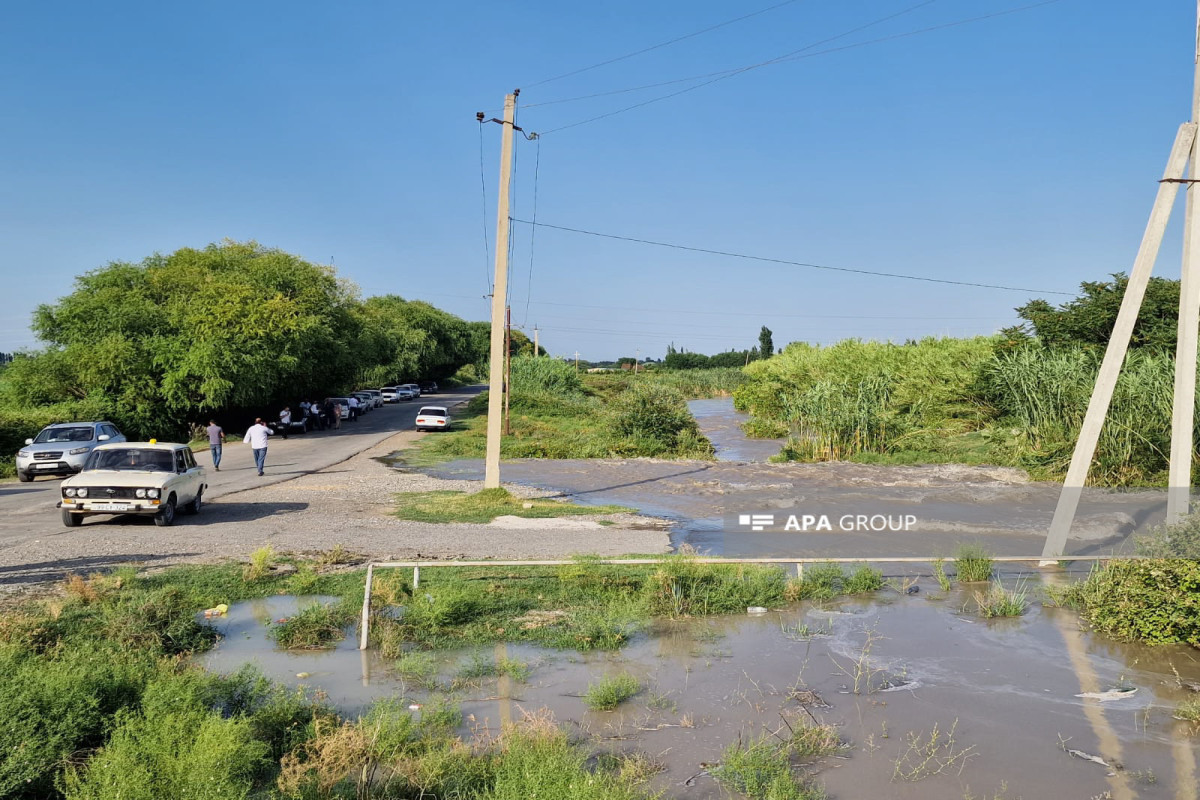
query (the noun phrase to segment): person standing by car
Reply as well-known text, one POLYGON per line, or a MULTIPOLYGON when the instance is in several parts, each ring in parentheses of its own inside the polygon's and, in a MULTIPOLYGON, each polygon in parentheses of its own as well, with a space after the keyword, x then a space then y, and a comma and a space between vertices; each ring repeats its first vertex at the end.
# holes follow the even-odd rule
POLYGON ((320 405, 316 401, 312 401, 309 406, 308 413, 310 427, 312 430, 321 431, 325 429, 324 422, 322 418, 320 405))
POLYGON ((288 437, 288 433, 291 423, 291 416, 290 407, 285 406, 280 413, 280 434, 285 441, 288 437))
POLYGON ((359 415, 359 403, 358 398, 353 395, 351 395, 347 398, 349 406, 349 421, 356 421, 359 415))
POLYGON ((215 471, 219 471, 219 465, 221 460, 223 443, 225 439, 225 435, 223 429, 213 420, 211 420, 206 430, 208 437, 214 468, 215 471))
POLYGON ((342 416, 342 406, 340 402, 332 403, 331 420, 332 418, 332 426, 334 430, 339 430, 342 416))
POLYGON ((248 429, 244 438, 244 443, 251 444, 258 475, 263 477, 269 436, 273 433, 263 422, 262 418, 256 418, 255 424, 248 429))

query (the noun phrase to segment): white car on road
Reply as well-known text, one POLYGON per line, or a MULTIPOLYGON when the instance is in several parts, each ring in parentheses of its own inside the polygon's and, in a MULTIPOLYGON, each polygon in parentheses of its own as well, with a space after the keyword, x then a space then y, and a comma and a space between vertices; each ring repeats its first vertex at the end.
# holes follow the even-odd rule
POLYGON ((175 443, 151 442, 104 444, 92 450, 80 473, 62 482, 60 506, 63 524, 72 528, 81 525, 85 516, 97 514, 135 514, 152 516, 157 526, 172 525, 178 508, 192 514, 200 512, 204 492, 207 487, 205 471, 196 461, 189 446, 175 443))
POLYGON ((417 431, 428 430, 443 430, 449 427, 451 423, 451 418, 446 407, 438 406, 425 406, 420 409, 416 418, 415 425, 417 431))

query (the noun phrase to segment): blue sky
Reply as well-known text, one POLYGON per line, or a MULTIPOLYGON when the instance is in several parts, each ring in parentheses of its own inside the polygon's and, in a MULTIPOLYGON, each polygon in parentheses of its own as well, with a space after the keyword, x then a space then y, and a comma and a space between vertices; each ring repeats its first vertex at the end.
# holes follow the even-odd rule
MULTIPOLYGON (((6 122, 0 127, 1 351, 36 345, 27 325, 33 307, 69 293, 74 276, 109 263, 229 238, 262 242, 338 268, 368 295, 388 292, 424 299, 472 320, 487 318, 485 236, 494 243, 500 127, 484 125, 481 184, 479 109, 498 116, 505 92, 522 86, 520 126, 547 133, 537 142, 518 141, 514 217, 533 215, 544 223, 787 260, 1060 291, 1130 266, 1176 128, 1190 113, 1195 4, 1067 0, 996 18, 762 67, 644 107, 557 132, 561 127, 699 83, 558 103, 551 102, 765 62, 896 13, 901 15, 807 52, 840 47, 1022 6, 1027 0, 797 0, 684 41, 559 80, 544 80, 773 6, 714 0, 587 3, 281 2, 8 4, 0 31, 0 97, 6 122)), ((589 237, 517 224, 510 295, 515 324, 538 328, 552 354, 661 356, 669 342, 703 353, 750 346, 765 323, 777 342, 990 333, 1014 321, 1013 308, 1035 294, 948 286, 752 262, 589 237)), ((1174 224, 1155 274, 1177 275, 1180 231, 1174 224)))

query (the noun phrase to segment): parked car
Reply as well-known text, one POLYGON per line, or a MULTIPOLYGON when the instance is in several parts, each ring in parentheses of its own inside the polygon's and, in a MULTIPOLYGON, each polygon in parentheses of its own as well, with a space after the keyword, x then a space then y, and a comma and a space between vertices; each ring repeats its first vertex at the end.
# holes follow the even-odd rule
POLYGON ((415 397, 421 397, 421 392, 420 387, 415 383, 410 383, 406 384, 403 384, 404 387, 410 389, 413 393, 415 397))
POLYGON ((399 400, 396 387, 384 387, 380 390, 383 399, 385 403, 395 403, 399 400))
POLYGON ((357 399, 359 404, 358 408, 358 412, 360 416, 374 409, 374 400, 372 396, 365 392, 352 392, 351 395, 357 399))
MULTIPOLYGON (((292 415, 287 431, 288 435, 300 433, 306 433, 309 429, 309 425, 308 418, 297 409, 292 415)), ((276 434, 283 434, 283 426, 280 420, 277 419, 266 423, 269 428, 276 434)))
POLYGON ((417 431, 428 430, 442 430, 450 426, 451 418, 446 407, 438 406, 425 406, 420 409, 416 418, 415 425, 417 431))
POLYGON ((378 408, 384 406, 384 401, 382 395, 382 391, 378 389, 367 389, 362 391, 371 396, 373 407, 378 408))
POLYGON ((207 487, 205 470, 197 463, 189 445, 159 442, 152 440, 144 443, 107 443, 96 446, 89 455, 80 473, 62 482, 59 506, 64 526, 75 527, 81 525, 85 516, 100 514, 136 514, 152 516, 156 525, 165 526, 173 524, 178 508, 192 514, 200 512, 204 492, 207 487))
POLYGON ((91 451, 103 442, 123 442, 127 439, 112 423, 104 421, 93 422, 59 423, 45 427, 33 438, 27 440, 16 456, 16 468, 19 481, 32 482, 38 475, 71 475, 80 471, 91 451))
POLYGON ((419 388, 422 394, 436 394, 439 390, 437 383, 433 381, 425 381, 419 383, 419 388))
POLYGON ((415 399, 415 396, 411 389, 406 386, 395 387, 398 400, 407 401, 415 399))

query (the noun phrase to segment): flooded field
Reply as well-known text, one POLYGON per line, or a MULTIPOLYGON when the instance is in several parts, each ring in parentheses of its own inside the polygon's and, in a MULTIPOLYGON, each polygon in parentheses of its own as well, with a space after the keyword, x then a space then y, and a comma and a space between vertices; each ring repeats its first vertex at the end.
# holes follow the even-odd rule
POLYGON ((961 800, 966 797, 1195 800, 1199 739, 1171 714, 1180 701, 1200 695, 1200 652, 1192 648, 1115 645, 1082 632, 1073 613, 1034 604, 1022 618, 989 622, 967 612, 971 587, 941 595, 933 582, 887 588, 869 600, 847 600, 820 605, 804 604, 764 613, 660 624, 618 653, 575 653, 514 644, 432 653, 433 669, 418 679, 404 676, 374 652, 360 653, 349 636, 330 652, 279 652, 269 635, 270 625, 311 601, 282 596, 238 604, 214 624, 225 637, 202 661, 208 669, 228 672, 250 662, 281 683, 318 690, 351 715, 377 699, 402 696, 415 711, 444 695, 457 701, 464 716, 463 735, 496 730, 503 723, 544 708, 599 751, 642 751, 664 768, 651 782, 669 798, 727 798, 710 774, 730 743, 817 722, 834 726, 843 746, 834 754, 802 765, 835 799, 961 800), (641 690, 610 713, 588 710, 582 696, 601 675, 634 675, 641 690), (528 666, 524 680, 505 676, 471 679, 472 666, 505 658, 528 666))
MULTIPOLYGON (((996 555, 1040 555, 1059 492, 1059 484, 1029 482, 1022 471, 1004 467, 970 467, 958 465, 886 466, 847 463, 764 463, 778 444, 746 439, 730 399, 693 401, 698 420, 717 448, 719 461, 599 460, 520 460, 504 462, 503 480, 560 492, 578 502, 623 505, 673 521, 672 543, 726 556, 905 556, 952 555, 960 542, 977 542, 996 555), (738 522, 741 514, 770 514, 776 524, 759 533, 738 522), (782 530, 792 515, 805 530, 782 530), (882 531, 874 529, 872 518, 885 520, 882 531)), ((1161 523, 1165 515, 1165 493, 1158 490, 1118 491, 1091 489, 1084 492, 1067 552, 1080 555, 1101 555, 1126 550, 1131 535, 1161 523)), ((431 475, 450 478, 482 478, 482 461, 464 459, 429 469, 431 475)))

